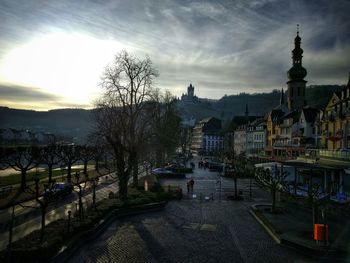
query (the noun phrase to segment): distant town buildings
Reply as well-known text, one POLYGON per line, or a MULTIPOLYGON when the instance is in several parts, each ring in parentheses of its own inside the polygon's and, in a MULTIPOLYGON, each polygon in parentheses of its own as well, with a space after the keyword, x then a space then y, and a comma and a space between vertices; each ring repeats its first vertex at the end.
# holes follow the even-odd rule
POLYGON ((192 136, 191 149, 192 153, 196 155, 212 155, 220 153, 224 147, 223 143, 224 139, 220 133, 221 129, 221 120, 212 117, 201 120, 193 129, 192 136))
POLYGON ((15 144, 46 144, 52 142, 56 139, 54 135, 50 133, 38 132, 32 132, 28 130, 5 129, 4 129, 0 129, 0 144, 2 145, 15 144))
MULTIPOLYGON (((248 156, 257 157, 262 160, 269 161, 284 161, 306 157, 312 158, 316 161, 325 158, 333 158, 350 162, 350 76, 347 84, 340 93, 335 91, 324 108, 307 105, 305 97, 307 71, 302 65, 303 50, 301 46, 301 38, 298 31, 294 40, 294 48, 292 52, 292 65, 287 74, 288 79, 286 93, 281 89, 280 103, 264 116, 250 116, 247 107, 243 116, 234 116, 231 122, 230 127, 221 138, 219 125, 213 134, 207 131, 207 127, 213 118, 208 118, 201 121, 194 127, 192 139, 192 151, 197 154, 206 154, 220 151, 236 155, 245 152, 248 156), (221 140, 224 145, 221 148, 221 140)), ((193 101, 194 87, 190 84, 187 95, 182 96, 181 101, 193 101)))

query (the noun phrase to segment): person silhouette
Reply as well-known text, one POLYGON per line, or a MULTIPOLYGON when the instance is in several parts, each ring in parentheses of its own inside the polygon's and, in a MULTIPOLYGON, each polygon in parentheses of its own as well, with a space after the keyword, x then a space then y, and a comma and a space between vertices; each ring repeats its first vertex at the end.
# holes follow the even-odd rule
POLYGON ((193 178, 191 178, 190 183, 191 192, 193 192, 194 181, 193 178))

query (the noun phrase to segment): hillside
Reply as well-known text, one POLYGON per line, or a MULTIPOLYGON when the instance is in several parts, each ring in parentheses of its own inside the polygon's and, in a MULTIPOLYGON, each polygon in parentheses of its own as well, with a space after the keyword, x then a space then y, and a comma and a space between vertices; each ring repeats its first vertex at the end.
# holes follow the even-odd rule
POLYGON ((82 109, 67 109, 51 110, 46 112, 42 111, 12 109, 5 107, 0 107, 0 128, 11 128, 19 130, 30 130, 34 132, 49 132, 54 134, 72 138, 76 142, 83 142, 92 127, 91 121, 92 121, 91 111, 82 109))
MULTIPOLYGON (((227 117, 231 117, 237 115, 244 115, 246 103, 248 106, 250 115, 263 115, 276 106, 279 105, 281 93, 282 92, 278 90, 274 90, 269 93, 258 93, 252 94, 242 93, 238 95, 234 95, 226 96, 222 97, 213 107, 219 112, 222 119, 226 119, 227 117)), ((334 91, 338 91, 341 90, 342 86, 334 85, 316 85, 312 86, 308 86, 306 89, 306 97, 307 105, 317 106, 320 107, 324 107, 328 101, 334 91)), ((287 98, 287 92, 285 92, 285 102, 287 98)))
MULTIPOLYGON (((81 143, 86 142, 86 137, 92 129, 94 124, 92 114, 92 110, 76 109, 69 109, 51 110, 46 112, 27 110, 12 109, 5 107, 0 107, 0 128, 11 128, 21 130, 30 130, 34 132, 49 132, 54 134, 72 138, 74 142, 81 143)), ((220 100, 216 101, 201 100, 195 103, 179 103, 181 113, 185 116, 189 117, 193 117, 197 120, 212 116, 224 120, 224 126, 235 116, 244 115, 246 103, 248 106, 250 115, 262 116, 274 107, 279 105, 280 95, 280 91, 275 90, 269 93, 262 93, 250 94, 242 93, 238 95, 223 96, 220 100)), ((309 105, 314 105, 325 106, 333 91, 341 90, 341 86, 333 85, 329 86, 313 86, 307 87, 306 94, 306 99, 309 105)))

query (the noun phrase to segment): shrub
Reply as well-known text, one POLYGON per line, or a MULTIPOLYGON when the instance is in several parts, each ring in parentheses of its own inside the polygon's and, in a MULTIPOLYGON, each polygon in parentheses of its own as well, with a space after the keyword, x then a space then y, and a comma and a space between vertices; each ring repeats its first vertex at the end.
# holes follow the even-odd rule
POLYGON ((150 189, 151 192, 160 193, 160 192, 164 192, 164 190, 160 183, 159 184, 158 182, 154 184, 150 189))

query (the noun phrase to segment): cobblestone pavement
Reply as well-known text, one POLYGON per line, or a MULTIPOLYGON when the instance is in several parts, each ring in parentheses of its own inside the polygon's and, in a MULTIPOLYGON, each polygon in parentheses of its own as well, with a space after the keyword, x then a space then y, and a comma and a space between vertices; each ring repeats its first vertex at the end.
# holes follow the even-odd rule
MULTIPOLYGON (((189 198, 170 202, 164 210, 125 218, 117 220, 107 228, 107 230, 91 243, 86 244, 71 258, 70 262, 270 262, 311 262, 313 261, 300 254, 296 250, 276 244, 248 212, 249 207, 253 202, 250 198, 243 201, 229 201, 216 199, 205 201, 198 198, 193 199, 191 194, 189 198)), ((203 192, 203 197, 213 192, 217 193, 217 174, 206 171, 198 171, 191 175, 195 180, 195 193, 203 192)), ((186 179, 180 180, 162 180, 164 184, 174 184, 175 181, 186 187, 186 179)), ((260 199, 267 198, 255 188, 252 196, 260 199)), ((226 183, 221 185, 233 187, 232 181, 224 179, 226 183)), ((245 181, 239 185, 244 186, 245 181)))

